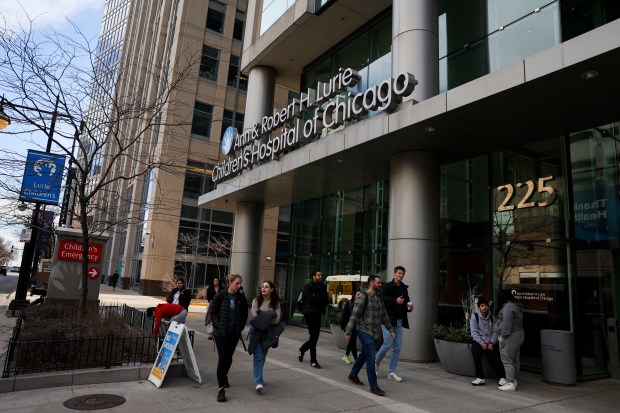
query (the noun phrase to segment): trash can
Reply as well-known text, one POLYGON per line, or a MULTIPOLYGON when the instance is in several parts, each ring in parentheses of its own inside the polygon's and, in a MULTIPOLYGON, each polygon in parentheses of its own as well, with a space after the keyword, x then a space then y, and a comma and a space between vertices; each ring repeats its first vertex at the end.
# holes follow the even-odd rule
POLYGON ((576 385, 575 349, 574 351, 574 335, 571 331, 555 330, 541 330, 541 347, 542 369, 543 380, 549 383, 567 385, 576 385))

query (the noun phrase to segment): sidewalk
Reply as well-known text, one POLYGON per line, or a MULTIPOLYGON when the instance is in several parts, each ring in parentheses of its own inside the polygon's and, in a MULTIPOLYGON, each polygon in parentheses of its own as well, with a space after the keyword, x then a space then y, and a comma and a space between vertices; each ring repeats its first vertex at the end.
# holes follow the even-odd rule
MULTIPOLYGON (((604 412, 617 411, 620 404, 620 381, 609 379, 580 383, 574 387, 560 387, 543 383, 539 374, 521 373, 518 392, 507 393, 497 390, 495 383, 490 381, 486 386, 474 387, 469 383, 473 378, 453 375, 444 371, 439 363, 414 363, 400 362, 398 372, 405 380, 399 384, 385 379, 386 371, 382 368, 379 378, 380 386, 387 392, 387 397, 377 397, 368 392, 368 386, 355 386, 346 381, 350 367, 341 360, 344 351, 337 349, 330 334, 322 332, 319 340, 318 358, 323 368, 319 370, 311 368, 307 359, 301 364, 297 359, 298 348, 307 338, 307 332, 304 328, 288 326, 280 340, 279 348, 270 350, 265 367, 265 389, 263 394, 256 394, 252 380, 252 359, 239 344, 229 376, 231 388, 226 391, 228 403, 216 403, 217 385, 215 374, 217 359, 213 342, 206 339, 206 331, 202 323, 204 306, 191 306, 187 325, 196 332, 194 350, 202 379, 201 385, 188 378, 166 378, 160 390, 148 381, 139 381, 42 389, 0 394, 0 410, 8 413, 44 411, 48 413, 70 411, 63 406, 63 402, 76 396, 107 393, 122 396, 127 400, 122 405, 106 410, 113 412, 221 412, 225 411, 246 412, 380 412, 502 412, 506 411, 565 412, 604 412)), ((110 299, 143 309, 159 300, 141 296, 129 291, 117 291, 113 293, 109 287, 102 285, 102 301, 110 299)), ((364 370, 359 377, 365 384, 367 381, 364 370)))

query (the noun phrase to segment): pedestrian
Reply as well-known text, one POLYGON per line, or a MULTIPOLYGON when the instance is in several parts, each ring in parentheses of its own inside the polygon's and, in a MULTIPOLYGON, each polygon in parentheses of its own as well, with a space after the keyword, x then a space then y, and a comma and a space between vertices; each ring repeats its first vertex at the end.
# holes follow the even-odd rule
POLYGON ((503 304, 498 314, 497 326, 500 356, 505 370, 505 383, 497 388, 503 391, 516 391, 518 384, 517 380, 520 368, 520 348, 524 341, 523 318, 522 306, 510 291, 503 291, 500 297, 500 302, 503 304))
POLYGON ((321 367, 317 360, 316 351, 316 346, 319 338, 321 323, 321 316, 325 314, 328 301, 328 296, 326 287, 322 280, 322 273, 319 269, 312 271, 311 278, 311 282, 305 285, 302 294, 302 313, 306 321, 309 334, 309 338, 299 349, 298 360, 302 363, 306 351, 310 350, 310 362, 312 367, 320 369, 321 367))
POLYGON ((223 289, 215 295, 212 301, 210 310, 213 326, 214 338, 218 354, 217 375, 218 385, 219 389, 217 397, 218 402, 226 402, 225 388, 229 388, 228 375, 232 362, 233 355, 236 347, 246 323, 248 315, 248 306, 246 298, 240 291, 242 281, 242 277, 237 274, 232 274, 228 276, 228 284, 227 289, 223 289))
POLYGON ((146 315, 151 318, 155 318, 155 322, 152 334, 156 336, 161 324, 162 319, 170 319, 171 322, 174 321, 178 322, 180 324, 184 324, 187 316, 187 310, 183 307, 181 305, 168 303, 164 304, 157 305, 157 307, 149 307, 146 311, 146 315))
POLYGON ((357 334, 362 346, 361 353, 357 358, 348 377, 349 381, 357 385, 363 386, 363 384, 359 379, 358 374, 365 362, 366 364, 366 370, 371 393, 380 396, 384 396, 387 394, 378 385, 377 377, 375 367, 375 361, 376 341, 382 336, 380 325, 383 325, 389 332, 390 336, 394 339, 396 334, 392 326, 383 301, 378 294, 381 288, 382 284, 381 278, 377 275, 370 275, 368 278, 368 289, 355 302, 351 316, 346 328, 345 337, 346 340, 351 340, 352 336, 353 330, 357 329, 357 334))
POLYGON ((115 270, 111 277, 112 284, 113 290, 114 292, 117 285, 119 279, 119 275, 117 271, 115 270))
POLYGON ((210 310, 211 310, 211 303, 215 295, 221 290, 219 277, 214 277, 211 282, 207 289, 206 299, 208 304, 207 305, 207 309, 205 315, 205 321, 204 323, 207 328, 207 336, 209 340, 213 340, 213 327, 210 310))
POLYGON ((188 311, 191 300, 191 294, 189 290, 185 288, 185 282, 184 278, 178 278, 176 281, 176 287, 170 293, 167 298, 168 303, 178 304, 182 306, 188 311))
MULTIPOLYGON (((361 290, 359 288, 355 288, 352 298, 344 303, 341 318, 341 329, 346 332, 346 327, 350 318, 355 302, 362 294, 361 290)), ((342 359, 345 363, 349 364, 353 363, 352 362, 348 354, 352 354, 354 360, 358 359, 357 358, 357 331, 358 330, 354 329, 351 334, 351 338, 348 342, 346 347, 345 354, 342 359)))
POLYGON ((478 310, 470 318, 470 330, 473 341, 471 349, 475 367, 476 378, 470 383, 475 386, 485 385, 485 378, 482 361, 483 356, 485 354, 500 379, 500 386, 505 384, 504 373, 504 368, 500 358, 498 342, 497 326, 494 321, 493 316, 490 310, 489 302, 483 297, 478 297, 477 304, 478 310))
POLYGON ((277 345, 277 340, 284 328, 280 323, 281 311, 280 298, 272 281, 264 281, 261 285, 260 291, 252 303, 251 311, 252 319, 251 323, 252 327, 248 348, 248 352, 253 356, 253 373, 255 389, 257 393, 262 393, 264 388, 263 375, 263 370, 268 349, 277 345))
POLYGON ((388 351, 392 350, 387 378, 399 382, 403 380, 396 372, 403 335, 403 328, 409 328, 408 317, 408 312, 412 312, 413 308, 408 292, 408 286, 402 282, 406 271, 404 267, 400 266, 395 266, 393 280, 384 285, 381 292, 390 321, 395 331, 396 335, 393 339, 387 329, 382 326, 383 343, 376 356, 376 370, 378 374, 380 364, 388 351))

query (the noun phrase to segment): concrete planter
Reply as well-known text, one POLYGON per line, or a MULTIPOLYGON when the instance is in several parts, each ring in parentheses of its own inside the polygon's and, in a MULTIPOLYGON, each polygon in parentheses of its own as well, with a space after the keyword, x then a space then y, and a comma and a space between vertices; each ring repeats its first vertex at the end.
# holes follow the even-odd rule
MULTIPOLYGON (((475 369, 471 349, 471 344, 450 342, 436 339, 434 339, 435 348, 441 363, 445 370, 451 373, 464 376, 475 377, 475 369)), ((483 367, 486 378, 492 377, 496 377, 495 371, 486 357, 483 357, 483 367)))

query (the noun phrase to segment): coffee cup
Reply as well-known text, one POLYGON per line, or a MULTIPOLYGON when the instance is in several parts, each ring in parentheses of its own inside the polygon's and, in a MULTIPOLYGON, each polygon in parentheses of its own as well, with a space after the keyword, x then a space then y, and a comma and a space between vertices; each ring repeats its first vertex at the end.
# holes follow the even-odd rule
POLYGON ((412 302, 408 302, 407 305, 408 310, 412 310, 413 308, 413 304, 412 302))

